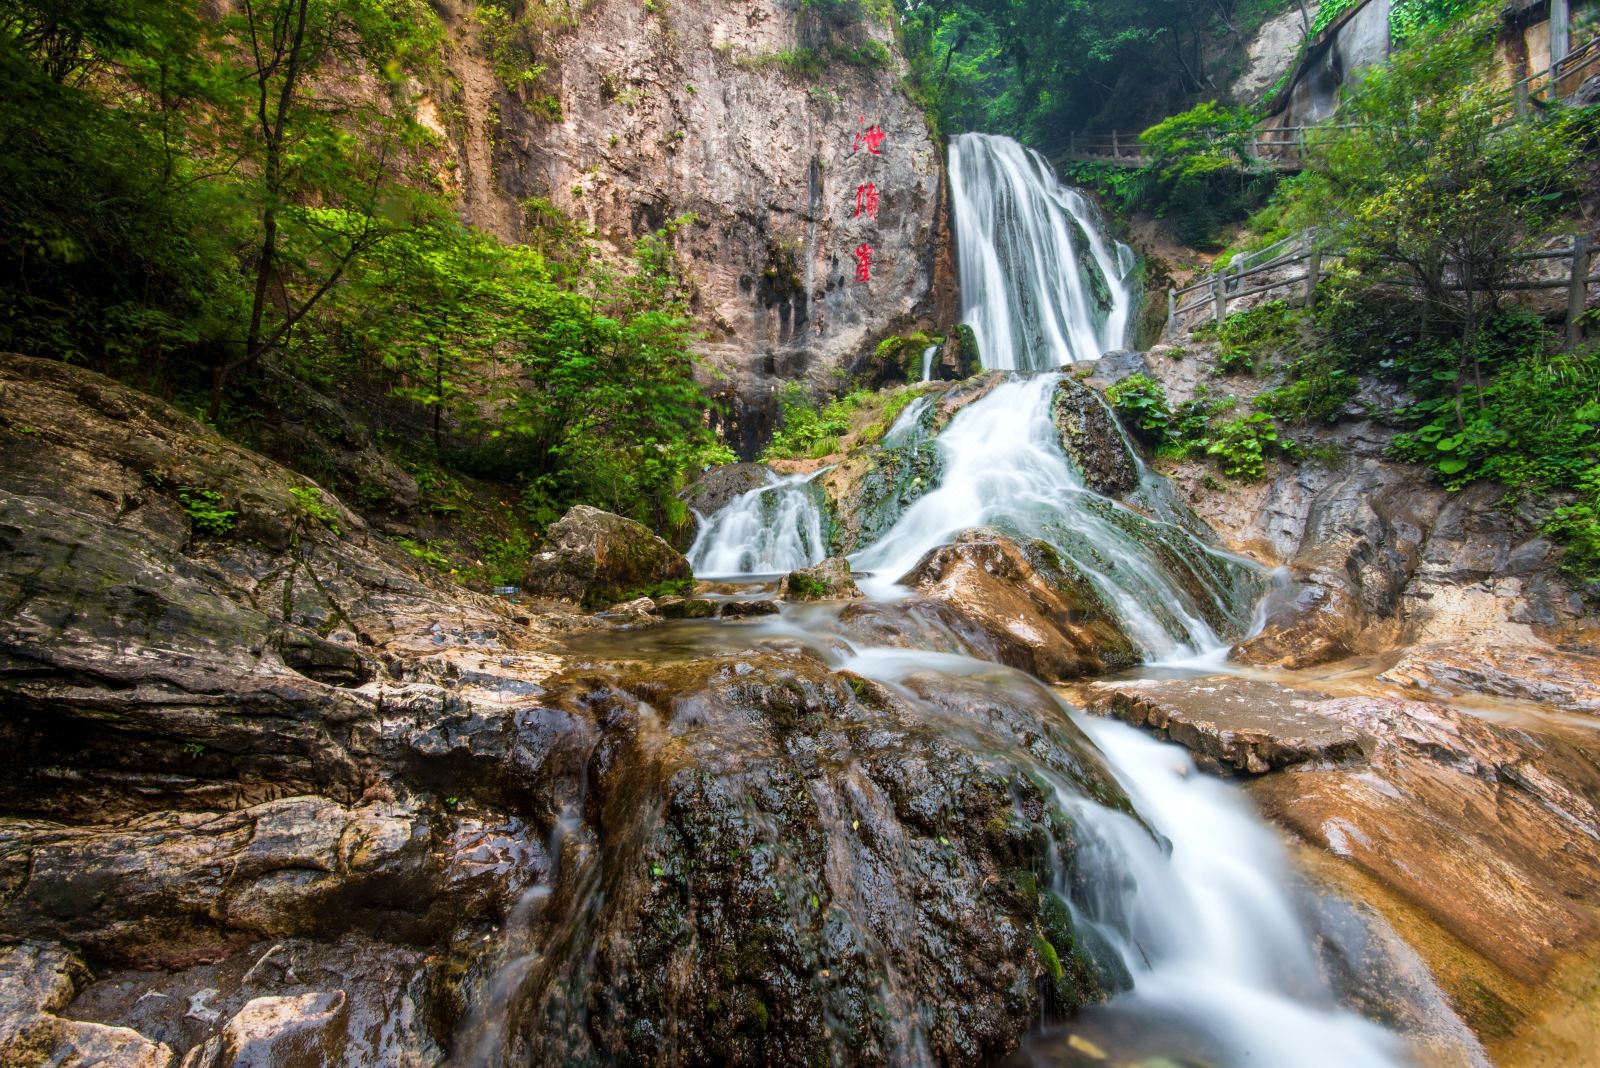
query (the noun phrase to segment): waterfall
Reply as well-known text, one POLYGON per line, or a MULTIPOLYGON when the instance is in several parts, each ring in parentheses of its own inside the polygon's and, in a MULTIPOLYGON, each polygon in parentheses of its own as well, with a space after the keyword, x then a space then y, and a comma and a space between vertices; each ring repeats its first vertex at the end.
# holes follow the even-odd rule
POLYGON ((1176 582, 1153 550, 1152 541, 1188 535, 1155 529, 1154 523, 1088 489, 1061 449, 1052 411, 1057 375, 1040 375, 1004 383, 961 411, 933 444, 941 455, 943 472, 938 487, 912 504, 883 538, 851 558, 854 567, 871 575, 861 580, 863 588, 878 597, 893 597, 896 581, 930 551, 972 527, 990 526, 1017 537, 1042 539, 1052 544, 1092 583, 1149 660, 1195 656, 1223 644, 1194 595, 1176 582))
POLYGON ((949 167, 965 322, 973 329, 985 368, 1051 371, 1065 363, 1093 359, 1124 344, 1134 299, 1127 279, 1136 261, 1131 249, 1109 237, 1094 205, 1079 192, 1057 182, 1045 158, 1007 138, 965 133, 951 142, 949 167))
POLYGON ((696 537, 687 555, 696 576, 704 578, 781 574, 818 563, 829 554, 817 488, 810 484, 819 472, 782 477, 771 475, 768 484, 744 493, 709 518, 701 517, 696 537))

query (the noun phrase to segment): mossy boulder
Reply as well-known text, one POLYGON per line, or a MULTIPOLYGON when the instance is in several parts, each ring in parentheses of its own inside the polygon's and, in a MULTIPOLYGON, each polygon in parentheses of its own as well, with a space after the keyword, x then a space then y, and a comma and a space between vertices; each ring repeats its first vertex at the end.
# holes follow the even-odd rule
POLYGON ((1090 388, 1071 378, 1063 376, 1058 385, 1053 404, 1053 415, 1062 448, 1078 469, 1088 487, 1106 496, 1121 499, 1139 487, 1139 470, 1110 409, 1090 388))
POLYGON ((577 505, 547 531, 546 548, 531 559, 523 587, 529 595, 577 604, 589 610, 639 598, 687 593, 693 582, 689 563, 684 556, 638 522, 589 506, 577 505))
POLYGON ((854 599, 862 596, 853 579, 849 562, 842 557, 832 557, 815 566, 792 571, 780 581, 779 598, 794 601, 854 599))

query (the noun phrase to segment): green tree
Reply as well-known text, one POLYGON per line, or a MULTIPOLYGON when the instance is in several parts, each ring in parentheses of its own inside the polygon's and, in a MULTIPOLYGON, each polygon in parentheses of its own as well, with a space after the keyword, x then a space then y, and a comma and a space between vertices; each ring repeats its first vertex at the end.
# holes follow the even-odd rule
POLYGON ((1549 234, 1578 186, 1577 129, 1565 112, 1514 119, 1504 95, 1487 75, 1495 28, 1493 11, 1486 9, 1459 23, 1425 35, 1385 67, 1371 71, 1350 93, 1342 111, 1343 127, 1330 130, 1310 154, 1308 174, 1287 193, 1299 220, 1320 227, 1330 244, 1350 251, 1347 260, 1369 284, 1406 283, 1419 293, 1426 309, 1454 326, 1460 337, 1457 397, 1469 378, 1481 396, 1483 373, 1477 340, 1482 321, 1497 311, 1518 266, 1516 257, 1549 234))
POLYGON ((226 127, 237 135, 228 146, 238 160, 243 178, 235 187, 255 218, 254 252, 247 265, 252 278, 250 306, 241 341, 214 369, 208 412, 213 420, 219 414, 228 379, 283 343, 293 328, 332 290, 352 264, 392 233, 405 217, 409 191, 401 181, 408 145, 419 137, 400 88, 406 65, 438 45, 438 19, 417 4, 389 4, 381 0, 244 0, 239 11, 223 25, 239 53, 240 117, 226 127), (322 93, 318 86, 337 68, 376 75, 391 91, 385 100, 322 93))

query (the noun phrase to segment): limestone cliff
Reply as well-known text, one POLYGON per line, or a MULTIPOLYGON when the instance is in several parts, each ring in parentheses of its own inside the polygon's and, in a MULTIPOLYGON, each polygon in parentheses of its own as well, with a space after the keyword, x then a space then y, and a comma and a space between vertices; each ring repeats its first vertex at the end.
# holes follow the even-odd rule
POLYGON ((695 311, 705 332, 704 353, 735 401, 730 439, 750 450, 767 434, 773 378, 805 378, 819 385, 886 334, 948 322, 955 317, 954 275, 945 216, 941 156, 922 113, 900 88, 905 66, 890 29, 863 8, 861 20, 830 21, 794 0, 726 0, 689 4, 601 0, 587 3, 527 5, 544 13, 531 53, 544 72, 513 87, 504 76, 505 56, 476 0, 453 0, 445 15, 451 31, 449 100, 425 102, 423 110, 453 145, 447 174, 470 221, 509 240, 526 236, 526 203, 535 197, 593 228, 602 240, 623 250, 638 236, 686 213, 697 219, 680 233, 677 248, 696 287, 695 311), (857 282, 855 250, 864 243, 873 250, 870 281, 857 282), (877 217, 858 210, 858 189, 870 183, 878 193, 877 217), (884 136, 875 153, 859 136, 875 126, 884 136))

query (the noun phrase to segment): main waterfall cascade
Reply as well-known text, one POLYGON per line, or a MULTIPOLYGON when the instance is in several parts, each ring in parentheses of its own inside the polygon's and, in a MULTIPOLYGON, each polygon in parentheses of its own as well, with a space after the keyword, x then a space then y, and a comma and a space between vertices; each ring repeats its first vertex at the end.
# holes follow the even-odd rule
POLYGON ((1043 157, 1009 139, 979 134, 962 134, 951 142, 949 167, 965 323, 973 329, 985 368, 1012 370, 1054 370, 1063 364, 1094 359, 1125 344, 1134 300, 1129 278, 1136 261, 1131 249, 1109 237, 1095 206, 1082 193, 1058 183, 1043 157))
MULTIPOLYGON (((1021 1061, 1043 1065, 1101 1063, 1110 1047, 1116 1063, 1212 1065, 1216 1068, 1396 1068, 1407 1061, 1399 1037, 1339 1007, 1321 972, 1283 847, 1234 788, 1198 773, 1186 754, 1118 723, 1088 721, 1029 677, 946 650, 862 647, 834 605, 785 605, 781 615, 747 624, 728 640, 800 642, 828 664, 893 687, 964 745, 988 737, 992 724, 917 696, 929 685, 1030 688, 1088 735, 1131 800, 1136 816, 1105 806, 1039 765, 1031 775, 1054 790, 1054 804, 1073 831, 1073 864, 1059 868, 1054 893, 1070 912, 1082 946, 1125 992, 1080 1012, 1066 1032, 1048 1026, 1023 1039, 1021 1061)), ((1006 381, 960 411, 931 444, 918 437, 924 397, 889 430, 891 445, 940 449, 940 484, 909 507, 887 533, 852 559, 870 596, 896 599, 895 581, 929 550, 980 524, 1048 541, 1074 562, 1150 660, 1177 658, 1225 647, 1208 618, 1248 619, 1261 577, 1193 536, 1172 492, 1140 465, 1139 512, 1090 490, 1061 447, 1051 415, 1059 374, 1037 373, 1006 381), (1169 573, 1186 560, 1217 604, 1207 605, 1169 573)), ((1040 372, 1122 345, 1131 306, 1127 254, 1107 236, 1084 198, 1056 182, 1042 158, 1005 139, 969 133, 953 141, 951 162, 966 313, 988 367, 1040 372)), ((819 561, 827 551, 812 475, 796 475, 751 490, 705 521, 689 555, 701 577, 772 574, 819 561)), ((898 1004, 894 976, 887 974, 882 1010, 901 1032, 897 1058, 916 1064, 928 1059, 918 1036, 923 1007, 898 1004)), ((995 740, 995 757, 1025 768, 1033 758, 1026 743, 995 740)))

